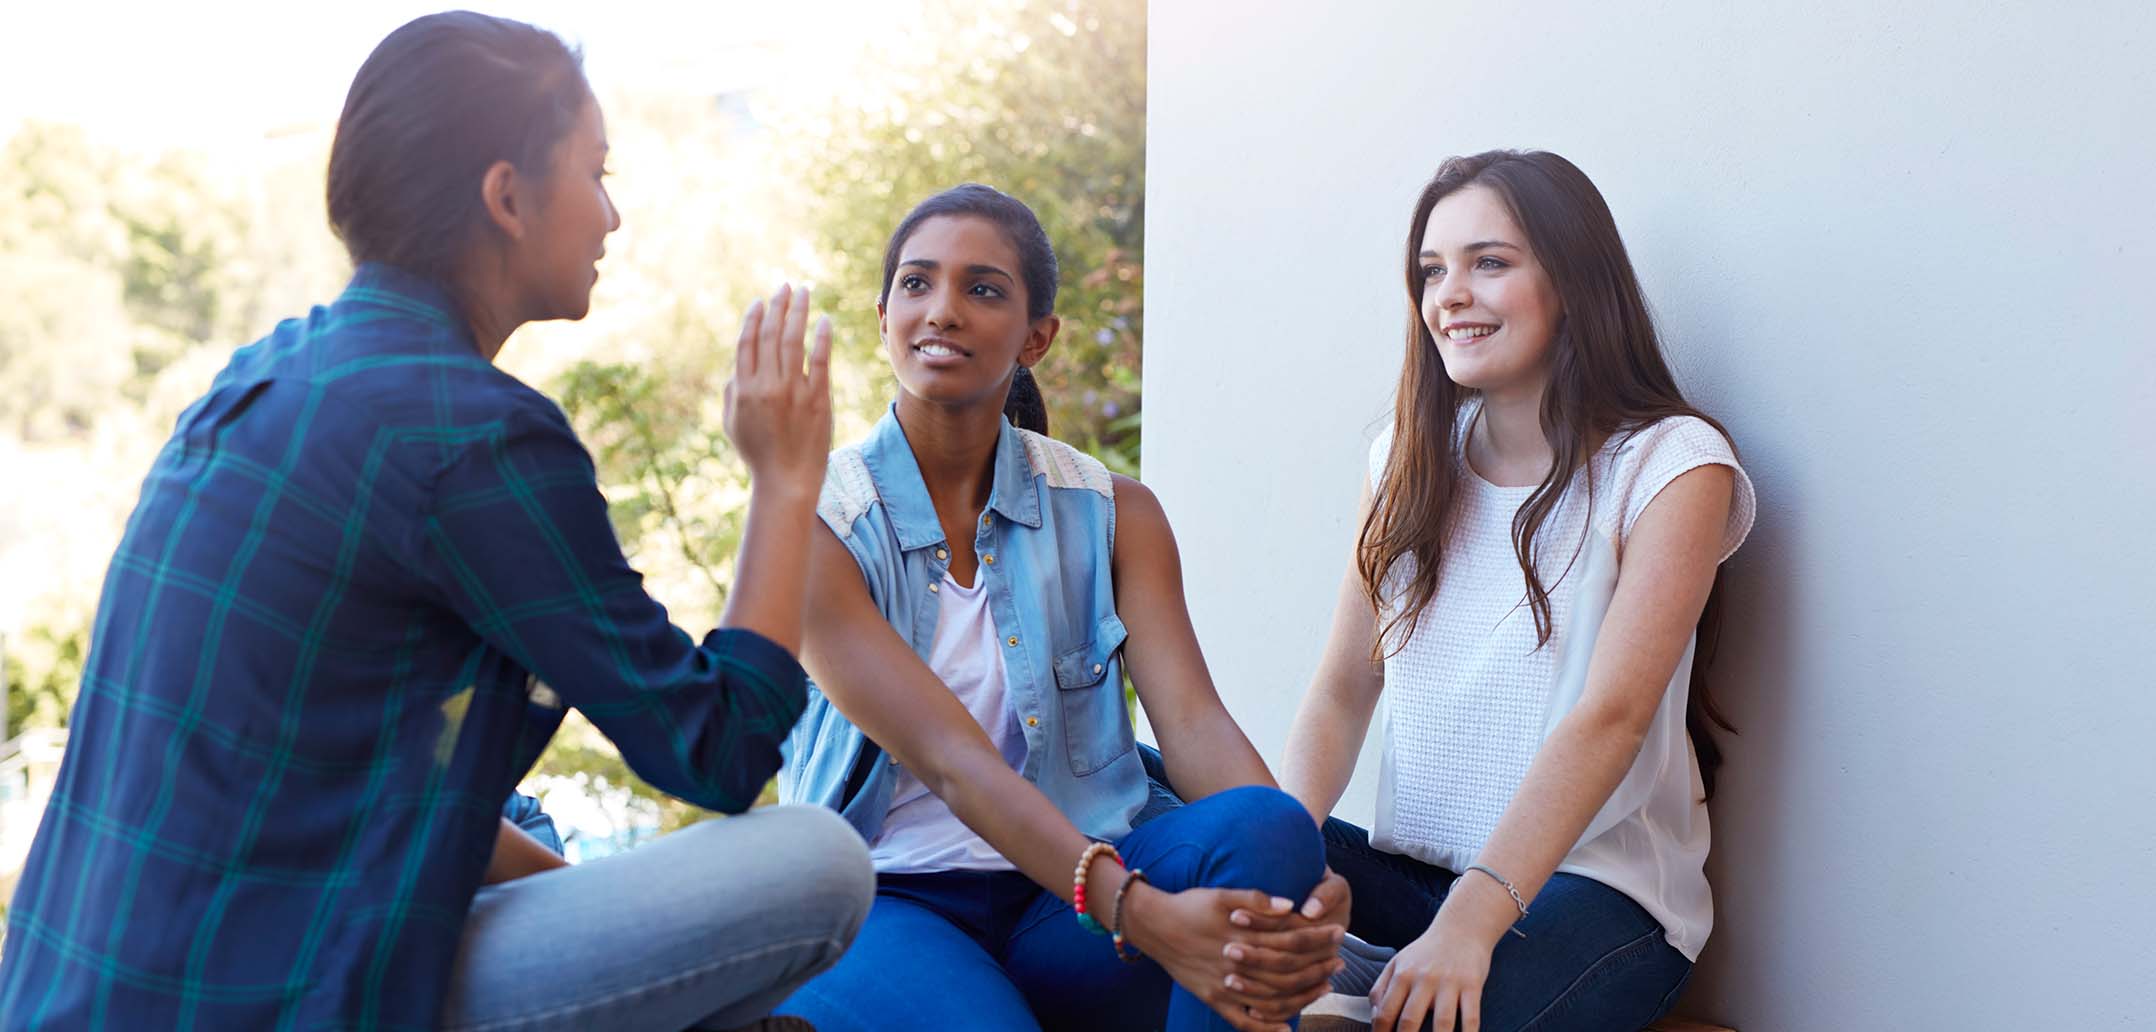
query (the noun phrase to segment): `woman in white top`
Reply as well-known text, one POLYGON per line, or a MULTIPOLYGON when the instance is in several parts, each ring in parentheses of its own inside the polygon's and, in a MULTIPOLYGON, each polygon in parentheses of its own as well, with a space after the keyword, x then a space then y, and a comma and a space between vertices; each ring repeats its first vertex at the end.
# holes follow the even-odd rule
POLYGON ((1554 153, 1498 151, 1445 161, 1415 207, 1405 257, 1411 324, 1392 426, 1373 445, 1361 527, 1321 664, 1290 738, 1283 786, 1323 820, 1340 797, 1381 700, 1382 777, 1373 829, 1325 820, 1329 862, 1353 887, 1352 933, 1393 953, 1371 988, 1375 1030, 1637 1029, 1663 1013, 1681 989, 1709 929, 1707 786, 1716 758, 1692 679, 1696 632, 1722 562, 1740 545, 1754 517, 1753 491, 1723 430, 1684 399, 1670 372, 1608 206, 1582 171, 1554 153))

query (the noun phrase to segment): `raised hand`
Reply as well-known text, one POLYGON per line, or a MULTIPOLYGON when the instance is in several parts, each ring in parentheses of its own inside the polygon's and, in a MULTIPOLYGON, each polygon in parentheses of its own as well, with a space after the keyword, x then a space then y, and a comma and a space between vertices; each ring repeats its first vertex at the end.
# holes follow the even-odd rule
POLYGON ((779 489, 789 495, 815 495, 821 484, 832 434, 829 374, 831 331, 828 316, 819 320, 804 369, 804 338, 810 307, 810 291, 781 285, 768 301, 755 302, 744 316, 737 350, 734 375, 725 389, 724 429, 749 469, 754 490, 779 489))

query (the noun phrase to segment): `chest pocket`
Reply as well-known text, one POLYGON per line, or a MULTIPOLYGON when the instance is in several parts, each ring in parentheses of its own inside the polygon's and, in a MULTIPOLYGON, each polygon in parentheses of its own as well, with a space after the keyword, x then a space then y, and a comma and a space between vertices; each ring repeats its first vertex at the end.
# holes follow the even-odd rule
POLYGON ((1119 653, 1128 635, 1119 617, 1111 613, 1099 621, 1090 640, 1057 654, 1052 662, 1062 726, 1072 773, 1081 776, 1100 770, 1135 748, 1132 723, 1123 695, 1119 653))

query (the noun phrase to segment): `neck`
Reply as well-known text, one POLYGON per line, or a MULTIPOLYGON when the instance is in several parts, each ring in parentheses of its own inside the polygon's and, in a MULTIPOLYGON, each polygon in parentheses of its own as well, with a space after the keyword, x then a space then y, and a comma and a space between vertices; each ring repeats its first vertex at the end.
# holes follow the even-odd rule
POLYGON ((933 404, 902 393, 897 406, 898 418, 938 515, 954 515, 969 520, 985 506, 993 486, 995 454, 1003 420, 1002 409, 979 406, 948 407, 933 404))
POLYGON ((1502 485, 1537 484, 1546 475, 1555 456, 1541 425, 1542 383, 1527 388, 1484 392, 1479 418, 1467 444, 1469 461, 1485 478, 1502 485))
POLYGON ((454 292, 481 356, 490 362, 495 360, 509 336, 525 321, 518 313, 513 291, 502 274, 499 262, 476 257, 464 263, 464 269, 454 292))

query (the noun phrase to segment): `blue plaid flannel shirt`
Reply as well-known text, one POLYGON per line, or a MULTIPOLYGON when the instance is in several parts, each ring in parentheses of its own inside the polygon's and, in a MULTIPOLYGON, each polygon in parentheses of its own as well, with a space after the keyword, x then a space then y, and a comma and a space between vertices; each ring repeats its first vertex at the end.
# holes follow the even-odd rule
POLYGON ((589 457, 556 405, 482 358, 442 290, 393 269, 365 265, 338 300, 238 351, 206 395, 185 411, 147 478, 105 582, 66 758, 12 903, 0 974, 0 1029, 426 1029, 435 1027, 463 925, 512 790, 572 705, 582 710, 651 784, 698 805, 733 813, 749 808, 780 763, 779 744, 805 705, 804 673, 787 651, 745 630, 716 630, 700 644, 674 627, 621 554, 589 457))

